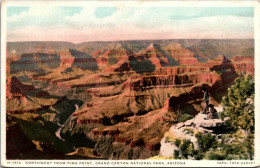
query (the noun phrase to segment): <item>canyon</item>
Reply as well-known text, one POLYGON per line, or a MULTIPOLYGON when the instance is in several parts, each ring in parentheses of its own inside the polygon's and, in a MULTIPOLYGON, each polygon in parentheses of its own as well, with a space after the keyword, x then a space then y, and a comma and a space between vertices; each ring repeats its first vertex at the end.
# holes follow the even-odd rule
MULTIPOLYGON (((7 49, 7 64, 6 69, 7 75, 6 84, 7 124, 10 134, 7 139, 7 144, 17 143, 12 138, 12 130, 17 130, 21 135, 29 148, 46 156, 52 151, 54 151, 53 159, 75 158, 92 159, 96 158, 109 159, 146 159, 159 154, 163 138, 170 128, 179 123, 178 119, 182 116, 188 115, 194 117, 204 109, 202 88, 205 87, 209 91, 211 103, 217 106, 238 75, 254 75, 254 57, 246 52, 252 48, 253 42, 249 40, 240 40, 245 45, 241 48, 236 40, 215 40, 209 41, 197 40, 148 40, 146 41, 99 42, 92 42, 77 44, 58 42, 47 43, 41 42, 8 43, 7 48, 13 47, 19 52, 14 52, 7 49), (235 46, 240 49, 231 52, 225 49, 223 45, 235 46), (207 43, 208 50, 219 50, 213 54, 204 52, 207 43), (35 135, 35 129, 41 130, 35 135), (22 48, 27 45, 27 49, 22 48)), ((15 159, 19 156, 10 148, 9 159, 15 159)), ((27 152, 25 156, 31 158, 27 152)))

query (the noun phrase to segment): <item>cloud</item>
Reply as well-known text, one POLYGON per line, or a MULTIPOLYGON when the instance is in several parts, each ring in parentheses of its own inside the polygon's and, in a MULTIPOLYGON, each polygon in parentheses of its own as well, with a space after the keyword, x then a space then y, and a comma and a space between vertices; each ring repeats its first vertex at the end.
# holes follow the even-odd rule
POLYGON ((28 11, 30 7, 25 7, 14 6, 10 7, 7 7, 7 17, 10 17, 14 15, 19 15, 20 13, 28 11))
POLYGON ((170 16, 170 18, 175 20, 176 19, 185 20, 197 18, 201 17, 216 16, 229 16, 248 17, 253 17, 254 15, 254 8, 250 7, 231 7, 233 8, 227 7, 201 7, 195 8, 189 7, 191 8, 177 8, 175 12, 170 16))
POLYGON ((81 12, 83 8, 81 7, 73 7, 69 6, 71 7, 65 6, 61 6, 63 7, 59 7, 63 12, 64 16, 68 16, 66 15, 72 16, 77 13, 80 13, 81 12))
POLYGON ((117 11, 117 8, 113 7, 100 7, 98 8, 97 8, 95 12, 95 16, 98 18, 103 18, 111 16, 111 15, 117 11))
POLYGON ((11 15, 13 16, 7 18, 7 26, 8 30, 19 29, 23 27, 32 26, 45 28, 46 27, 53 27, 61 25, 65 25, 68 24, 66 18, 72 16, 81 12, 82 8, 80 7, 45 7, 37 6, 35 7, 31 7, 26 11, 21 12, 19 15, 11 15))
MULTIPOLYGON (((76 7, 72 8, 68 7, 34 7, 22 12, 18 15, 13 15, 7 20, 8 31, 7 35, 8 41, 24 41, 41 40, 70 41, 74 42, 93 41, 120 40, 151 39, 189 38, 253 38, 253 33, 254 17, 252 17, 249 8, 237 9, 233 12, 228 12, 227 8, 217 10, 213 10, 209 8, 193 8, 189 9, 173 8, 161 8, 157 7, 149 8, 114 8, 76 7), (210 13, 210 11, 215 11, 210 13)), ((234 8, 228 8, 232 11, 234 8)))

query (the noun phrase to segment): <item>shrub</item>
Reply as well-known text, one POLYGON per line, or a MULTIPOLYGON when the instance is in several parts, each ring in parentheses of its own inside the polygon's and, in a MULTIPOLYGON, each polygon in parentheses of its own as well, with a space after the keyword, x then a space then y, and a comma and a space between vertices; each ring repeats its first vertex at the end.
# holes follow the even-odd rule
POLYGON ((193 134, 194 133, 192 129, 188 128, 183 129, 189 133, 189 134, 193 134))
POLYGON ((224 117, 224 112, 219 112, 219 116, 222 121, 224 120, 225 116, 224 117))
POLYGON ((174 145, 175 144, 178 148, 180 146, 181 142, 181 140, 179 139, 175 139, 174 145))
POLYGON ((179 151, 178 150, 174 150, 174 157, 175 159, 179 159, 179 151))
POLYGON ((197 140, 199 148, 199 149, 201 152, 205 152, 209 150, 211 148, 216 148, 217 146, 217 142, 215 136, 213 136, 209 133, 204 135, 203 134, 199 132, 199 133, 194 136, 198 139, 197 140))
POLYGON ((241 128, 248 131, 249 132, 253 133, 254 131, 254 109, 252 104, 249 108, 249 104, 248 99, 250 99, 250 97, 253 102, 254 90, 254 81, 252 77, 251 76, 247 76, 245 77, 239 77, 235 80, 235 84, 231 86, 228 91, 228 95, 223 97, 222 102, 224 106, 224 111, 223 113, 224 117, 231 117, 229 118, 231 119, 226 122, 235 129, 241 128))
POLYGON ((179 117, 178 122, 184 122, 193 118, 193 116, 189 114, 185 113, 183 114, 179 117))
POLYGON ((200 152, 196 150, 197 151, 193 151, 195 152, 194 156, 195 154, 195 159, 198 160, 204 159, 203 158, 203 153, 200 152))
MULTIPOLYGON (((254 115, 254 90, 255 92, 254 83, 254 79, 250 76, 240 76, 235 80, 235 84, 231 86, 228 91, 228 95, 224 97, 223 96, 222 103, 224 107, 223 116, 226 117, 230 117, 230 119, 226 123, 231 126, 234 130, 242 129, 246 131, 246 136, 244 141, 243 146, 246 146, 244 153, 248 153, 248 157, 249 159, 253 159, 254 153, 254 124, 255 120, 254 115)), ((234 151, 231 152, 235 153, 234 151)))
POLYGON ((226 159, 224 155, 223 157, 223 154, 218 151, 211 151, 207 153, 207 159, 210 160, 225 160, 226 159))
POLYGON ((187 159, 188 157, 188 155, 192 155, 193 156, 194 147, 193 143, 189 140, 184 139, 179 148, 183 157, 187 159))

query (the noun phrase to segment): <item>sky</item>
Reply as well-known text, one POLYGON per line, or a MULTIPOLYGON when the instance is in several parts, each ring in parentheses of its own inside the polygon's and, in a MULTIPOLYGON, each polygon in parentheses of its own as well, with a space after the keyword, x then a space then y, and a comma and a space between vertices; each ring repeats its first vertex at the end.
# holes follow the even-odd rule
POLYGON ((58 6, 54 7, 26 6, 7 6, 7 41, 67 41, 77 43, 88 41, 106 41, 129 40, 160 39, 252 39, 254 36, 253 28, 254 22, 254 8, 250 7, 126 7, 122 8, 112 7, 80 7, 58 6))

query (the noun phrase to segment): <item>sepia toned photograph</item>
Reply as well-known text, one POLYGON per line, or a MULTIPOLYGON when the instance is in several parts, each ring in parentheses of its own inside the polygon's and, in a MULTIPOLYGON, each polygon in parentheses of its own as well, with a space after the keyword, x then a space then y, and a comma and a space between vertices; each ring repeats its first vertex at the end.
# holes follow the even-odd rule
POLYGON ((189 161, 210 161, 219 166, 254 166, 258 165, 256 142, 256 89, 257 77, 255 65, 258 59, 256 53, 258 41, 259 21, 259 6, 256 2, 224 5, 211 2, 197 4, 160 1, 155 2, 126 2, 82 1, 77 4, 70 1, 62 1, 45 3, 41 1, 23 3, 5 0, 2 4, 2 31, 1 82, 1 131, 2 145, 1 152, 4 165, 57 166, 147 166, 193 166, 189 161))

